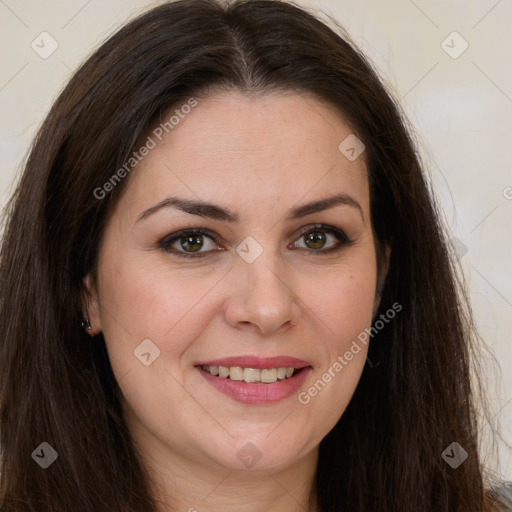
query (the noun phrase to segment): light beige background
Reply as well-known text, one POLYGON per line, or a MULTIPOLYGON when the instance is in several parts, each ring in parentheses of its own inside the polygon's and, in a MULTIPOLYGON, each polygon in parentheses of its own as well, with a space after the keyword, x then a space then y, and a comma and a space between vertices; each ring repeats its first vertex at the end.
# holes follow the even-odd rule
MULTIPOLYGON (((401 102, 414 128, 435 189, 441 201, 469 286, 481 333, 496 355, 501 367, 502 383, 488 375, 495 419, 499 422, 504 440, 512 446, 512 356, 510 333, 512 329, 512 138, 512 2, 505 0, 413 0, 302 0, 301 4, 324 11, 338 20, 372 61, 401 102), (467 43, 469 48, 457 56, 467 43)), ((0 0, 0 209, 4 206, 35 131, 55 98, 80 62, 111 33, 127 19, 158 3, 139 0, 0 0), (30 47, 45 30, 58 42, 58 49, 45 60, 30 47)), ((512 481, 512 450, 502 441, 499 446, 502 474, 512 481)))

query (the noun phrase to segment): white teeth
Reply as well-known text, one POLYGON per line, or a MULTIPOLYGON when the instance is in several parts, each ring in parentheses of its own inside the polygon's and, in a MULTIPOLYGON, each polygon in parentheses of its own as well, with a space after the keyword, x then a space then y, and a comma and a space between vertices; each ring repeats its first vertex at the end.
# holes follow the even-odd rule
POLYGON ((225 378, 229 377, 230 373, 230 372, 229 368, 221 366, 219 366, 218 369, 219 374, 218 372, 219 377, 225 378))
POLYGON ((261 370, 261 382, 268 383, 272 383, 277 381, 278 371, 277 369, 263 369, 265 370, 261 370))
POLYGON ((286 378, 290 378, 293 374, 295 369, 292 367, 283 367, 268 369, 260 369, 236 367, 213 366, 203 365, 202 369, 214 375, 223 378, 230 378, 231 380, 244 381, 248 383, 254 383, 258 382, 269 383, 273 383, 278 380, 282 380, 286 378))
POLYGON ((282 367, 281 367, 277 369, 277 378, 280 380, 282 380, 286 378, 286 368, 282 367))
POLYGON ((243 380, 246 382, 259 382, 261 381, 260 377, 261 373, 261 370, 259 369, 245 368, 243 371, 243 380))
POLYGON ((239 367, 230 367, 229 370, 229 376, 231 380, 236 380, 240 381, 244 379, 244 372, 243 368, 239 367))

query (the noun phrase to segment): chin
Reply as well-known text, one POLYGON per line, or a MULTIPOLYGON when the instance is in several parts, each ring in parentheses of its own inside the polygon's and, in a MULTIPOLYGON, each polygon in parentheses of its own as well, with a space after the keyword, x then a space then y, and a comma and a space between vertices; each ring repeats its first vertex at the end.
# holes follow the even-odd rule
POLYGON ((223 466, 234 471, 256 471, 278 472, 287 468, 295 463, 301 458, 301 454, 306 454, 309 450, 304 449, 304 444, 293 438, 293 436, 273 436, 272 432, 270 435, 254 437, 246 436, 237 436, 239 440, 236 441, 236 445, 226 446, 221 453, 216 453, 214 458, 223 466))

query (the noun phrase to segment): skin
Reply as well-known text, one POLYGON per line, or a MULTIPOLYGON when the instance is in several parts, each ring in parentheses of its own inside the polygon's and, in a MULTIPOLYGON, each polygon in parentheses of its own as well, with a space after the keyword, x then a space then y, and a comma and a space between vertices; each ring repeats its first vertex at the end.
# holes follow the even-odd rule
MULTIPOLYGON (((333 107, 306 95, 281 92, 250 98, 235 92, 222 92, 198 99, 198 104, 133 170, 105 230, 98 258, 97 280, 88 275, 85 280, 91 294, 86 308, 95 334, 102 330, 114 373, 122 391, 125 416, 140 455, 148 469, 163 512, 176 509, 186 511, 315 511, 308 501, 313 482, 319 444, 345 411, 362 373, 367 352, 366 345, 308 404, 301 404, 296 394, 269 405, 244 405, 215 390, 194 366, 195 362, 247 354, 264 356, 289 355, 308 361, 313 368, 299 391, 305 391, 324 374, 370 323, 378 305, 376 252, 370 219, 369 190, 364 155, 351 162, 337 148, 353 130, 333 107), (215 203, 238 213, 238 222, 231 223, 190 214, 171 207, 163 208, 137 222, 142 212, 170 196, 215 203), (160 239, 185 228, 206 228, 219 235, 219 240, 202 237, 204 258, 181 258, 158 245, 160 239), (284 218, 291 208, 335 194, 348 194, 361 208, 342 204, 292 221, 284 218), (352 242, 329 254, 313 254, 311 249, 335 247, 338 239, 326 230, 324 245, 311 243, 299 230, 320 222, 344 231, 352 242), (235 252, 238 245, 250 235, 264 250, 254 262, 248 263, 235 252), (134 356, 134 350, 147 338, 159 348, 160 356, 147 367, 134 356), (262 458, 252 467, 246 467, 236 455, 250 441, 262 458)), ((187 252, 178 239, 172 245, 176 251, 187 252)))

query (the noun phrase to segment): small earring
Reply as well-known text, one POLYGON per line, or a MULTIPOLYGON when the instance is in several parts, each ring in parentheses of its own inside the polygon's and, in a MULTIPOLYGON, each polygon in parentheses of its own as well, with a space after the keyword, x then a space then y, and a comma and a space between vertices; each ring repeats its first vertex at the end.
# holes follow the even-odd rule
POLYGON ((87 330, 92 331, 92 327, 88 316, 87 319, 82 321, 81 324, 82 328, 86 328, 87 330))

